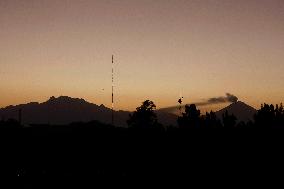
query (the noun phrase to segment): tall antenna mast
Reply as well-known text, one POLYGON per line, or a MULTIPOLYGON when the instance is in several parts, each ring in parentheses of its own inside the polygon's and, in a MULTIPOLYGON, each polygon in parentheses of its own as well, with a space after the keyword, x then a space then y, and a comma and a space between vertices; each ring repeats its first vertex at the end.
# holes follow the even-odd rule
POLYGON ((114 57, 112 54, 112 125, 114 125, 114 57))

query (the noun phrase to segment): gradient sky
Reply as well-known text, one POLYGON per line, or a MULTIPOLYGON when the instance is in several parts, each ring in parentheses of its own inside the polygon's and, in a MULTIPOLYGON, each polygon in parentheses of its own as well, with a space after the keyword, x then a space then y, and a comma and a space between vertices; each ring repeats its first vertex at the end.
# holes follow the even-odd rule
POLYGON ((51 96, 58 96, 63 95, 82 98, 97 104, 104 104, 110 107, 111 99, 111 54, 115 55, 115 91, 116 109, 133 110, 144 100, 151 99, 160 107, 176 105, 181 90, 185 101, 189 103, 217 96, 222 96, 227 92, 234 94, 241 100, 257 108, 264 102, 271 103, 284 102, 284 0, 89 0, 0 0, 0 107, 33 101, 44 102, 51 96))

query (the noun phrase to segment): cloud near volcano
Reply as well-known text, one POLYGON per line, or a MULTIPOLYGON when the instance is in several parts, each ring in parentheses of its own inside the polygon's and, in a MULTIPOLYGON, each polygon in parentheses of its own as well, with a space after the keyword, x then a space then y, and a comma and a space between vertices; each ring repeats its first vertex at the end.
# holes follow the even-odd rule
MULTIPOLYGON (((226 96, 214 97, 210 98, 207 100, 202 102, 188 103, 189 104, 195 104, 197 106, 201 106, 217 104, 222 103, 234 103, 238 101, 238 97, 235 96, 235 95, 228 93, 226 93, 226 96)), ((180 106, 174 106, 170 107, 162 108, 159 110, 169 112, 173 112, 177 110, 180 106)))

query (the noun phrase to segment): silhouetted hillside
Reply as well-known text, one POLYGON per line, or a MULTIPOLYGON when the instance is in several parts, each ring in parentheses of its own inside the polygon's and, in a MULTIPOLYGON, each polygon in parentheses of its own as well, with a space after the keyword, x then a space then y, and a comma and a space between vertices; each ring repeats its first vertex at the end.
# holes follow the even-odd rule
MULTIPOLYGON (((74 122, 86 122, 94 120, 97 120, 103 123, 110 124, 111 122, 111 109, 106 107, 103 105, 98 106, 98 105, 88 102, 83 99, 67 97, 68 96, 61 96, 57 98, 52 97, 47 101, 42 103, 34 102, 13 106, 9 106, 5 108, 0 108, 0 118, 5 119, 10 119, 10 118, 18 120, 19 118, 19 111, 21 110, 22 123, 25 124, 68 124, 74 122)), ((126 121, 129 117, 130 112, 126 111, 114 111, 115 126, 125 127, 127 126, 126 121)), ((156 114, 163 125, 176 125, 176 116, 166 113, 162 113, 160 112, 156 114)))
MULTIPOLYGON (((179 127, 169 127, 165 130, 157 119, 158 111, 154 111, 156 107, 153 101, 147 100, 132 113, 127 122, 129 127, 123 128, 95 121, 74 123, 67 125, 31 125, 25 128, 16 120, 0 120, 0 138, 2 146, 1 151, 3 155, 0 164, 0 177, 17 177, 23 179, 32 179, 36 178, 43 179, 69 177, 88 177, 92 179, 92 184, 96 180, 116 178, 132 180, 136 178, 145 180, 147 178, 154 179, 158 177, 165 179, 180 178, 193 179, 197 178, 205 180, 210 179, 217 180, 221 178, 226 180, 236 178, 232 183, 240 182, 238 176, 243 176, 247 178, 265 176, 274 172, 270 167, 283 169, 283 157, 280 150, 284 143, 283 137, 284 119, 283 105, 262 105, 255 115, 255 122, 244 123, 237 125, 235 116, 231 115, 227 111, 239 111, 250 110, 250 107, 241 102, 234 103, 227 108, 222 120, 223 125, 214 112, 207 113, 203 116, 194 104, 185 107, 185 112, 177 120, 179 127), (271 159, 267 159, 263 154, 267 154, 271 159)), ((48 107, 51 112, 66 116, 81 113, 77 118, 71 117, 75 120, 79 118, 84 119, 84 114, 91 110, 101 112, 106 109, 110 113, 108 108, 88 103, 81 99, 75 99, 67 97, 52 98, 43 104, 35 103, 6 107, 12 111, 18 112, 17 108, 22 108, 22 113, 28 110, 33 111, 34 115, 39 115, 41 108, 48 107)))
POLYGON ((238 121, 242 121, 246 122, 250 120, 253 121, 253 117, 257 112, 257 110, 250 106, 244 103, 244 102, 239 101, 234 103, 233 103, 226 107, 216 112, 217 117, 220 119, 222 119, 222 116, 227 110, 229 114, 232 114, 236 116, 237 120, 238 121))

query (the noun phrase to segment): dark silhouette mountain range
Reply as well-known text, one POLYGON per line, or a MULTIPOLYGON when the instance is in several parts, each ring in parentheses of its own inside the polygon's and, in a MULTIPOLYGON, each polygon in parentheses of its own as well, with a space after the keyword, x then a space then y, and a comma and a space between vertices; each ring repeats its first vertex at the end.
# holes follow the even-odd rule
POLYGON ((227 110, 229 114, 232 114, 236 116, 237 120, 238 121, 242 121, 246 122, 249 121, 253 121, 253 118, 257 111, 256 109, 248 105, 243 102, 239 101, 237 101, 222 109, 216 112, 216 116, 221 120, 222 120, 222 116, 227 110))
MULTIPOLYGON (((22 104, 14 106, 9 106, 0 109, 0 118, 5 119, 19 119, 19 111, 21 111, 21 122, 24 124, 53 124, 58 125, 69 124, 73 122, 86 122, 96 120, 107 124, 111 124, 111 114, 112 110, 106 107, 102 104, 101 106, 86 101, 83 99, 76 98, 72 98, 67 96, 61 96, 57 98, 52 97, 44 103, 33 102, 26 104, 22 104)), ((129 118, 129 116, 132 112, 119 110, 121 111, 114 111, 114 124, 117 126, 124 127, 128 126, 126 122, 129 118)), ((172 114, 156 111, 158 118, 163 125, 176 125, 177 116, 172 114)))
MULTIPOLYGON (((53 124, 58 125, 69 124, 73 122, 86 122, 96 120, 107 124, 111 124, 111 114, 112 110, 102 104, 98 105, 88 102, 83 99, 77 98, 73 98, 66 96, 61 96, 57 98, 52 97, 45 102, 41 103, 35 102, 31 102, 26 104, 22 104, 14 106, 9 106, 0 109, 0 118, 5 119, 10 119, 10 118, 18 120, 19 118, 19 112, 21 109, 21 122, 24 124, 53 124)), ((242 121, 246 122, 253 119, 253 117, 257 110, 241 101, 238 101, 216 112, 217 117, 222 121, 222 116, 227 110, 229 114, 233 114, 237 117, 238 121, 242 121)), ((157 115, 158 121, 162 124, 166 126, 170 125, 175 126, 177 125, 177 115, 159 109, 155 111, 157 115)), ((126 127, 129 116, 132 112, 128 111, 120 111, 114 111, 114 116, 115 120, 114 125, 122 127, 126 127)))

